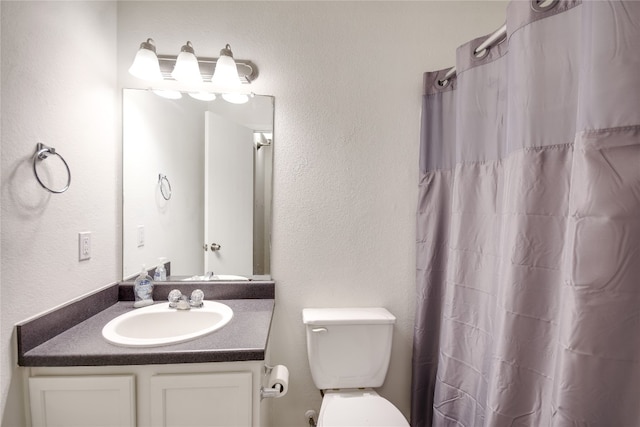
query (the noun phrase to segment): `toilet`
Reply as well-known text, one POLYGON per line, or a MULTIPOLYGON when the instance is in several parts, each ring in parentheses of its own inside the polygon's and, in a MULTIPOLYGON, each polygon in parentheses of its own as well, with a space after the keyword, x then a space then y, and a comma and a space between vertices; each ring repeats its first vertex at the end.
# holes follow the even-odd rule
POLYGON ((346 427, 369 426, 391 427, 410 426, 400 411, 390 402, 375 392, 375 388, 382 386, 385 379, 390 359, 393 329, 396 317, 384 308, 305 308, 302 313, 306 331, 308 359, 314 383, 324 394, 317 422, 318 427, 346 427))

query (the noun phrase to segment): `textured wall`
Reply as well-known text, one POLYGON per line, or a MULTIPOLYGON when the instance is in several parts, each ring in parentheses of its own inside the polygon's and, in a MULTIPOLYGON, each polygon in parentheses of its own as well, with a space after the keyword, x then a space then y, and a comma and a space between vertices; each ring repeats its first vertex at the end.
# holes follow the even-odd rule
POLYGON ((2 95, 1 199, 2 211, 2 279, 1 290, 2 310, 0 342, 1 377, 2 426, 23 426, 20 384, 22 378, 15 366, 16 354, 12 344, 13 325, 19 321, 116 280, 120 271, 120 195, 120 158, 118 141, 116 59, 116 4, 109 2, 21 2, 1 1, 2 95), (60 195, 49 194, 39 187, 31 170, 31 159, 38 141, 54 146, 68 163, 72 173, 71 188, 60 195), (78 235, 80 231, 92 231, 93 253, 91 260, 78 262, 78 235))

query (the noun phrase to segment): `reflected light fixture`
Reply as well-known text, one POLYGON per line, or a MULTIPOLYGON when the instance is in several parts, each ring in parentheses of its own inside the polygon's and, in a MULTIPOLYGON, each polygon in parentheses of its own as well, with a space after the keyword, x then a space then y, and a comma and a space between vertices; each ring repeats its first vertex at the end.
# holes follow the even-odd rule
POLYGON ((208 92, 191 92, 187 93, 193 98, 202 101, 212 101, 216 99, 216 95, 214 93, 208 92))
POLYGON ((167 99, 171 99, 173 100, 182 98, 182 95, 180 91, 174 90, 168 90, 154 89, 153 92, 157 95, 167 99))
POLYGON ((249 95, 241 93, 238 93, 231 92, 227 93, 222 93, 222 98, 228 102, 235 104, 243 104, 248 102, 249 100, 249 95))
POLYGON ((195 84, 203 82, 197 58, 195 55, 193 47, 190 41, 187 41, 185 45, 183 45, 179 54, 176 60, 175 66, 171 75, 176 80, 183 83, 195 84))
POLYGON ((156 54, 156 48, 153 39, 150 38, 146 41, 141 43, 138 52, 137 52, 133 63, 129 69, 129 73, 138 78, 151 81, 158 81, 164 79, 160 70, 158 58, 156 54))

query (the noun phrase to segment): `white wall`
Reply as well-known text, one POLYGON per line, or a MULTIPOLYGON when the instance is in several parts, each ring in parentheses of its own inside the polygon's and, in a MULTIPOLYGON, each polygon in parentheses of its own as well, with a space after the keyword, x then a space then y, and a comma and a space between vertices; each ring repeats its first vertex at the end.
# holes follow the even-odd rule
POLYGON ((2 305, 0 355, 2 361, 0 373, 2 426, 24 426, 19 371, 16 367, 16 351, 12 344, 14 324, 30 316, 117 280, 120 270, 120 158, 117 120, 118 102, 116 71, 116 4, 111 2, 22 2, 2 1, 1 41, 2 47, 1 70, 2 74, 1 193, 2 219, 1 301, 2 305), (31 159, 38 141, 54 146, 68 163, 73 174, 70 189, 62 195, 51 195, 39 187, 31 170, 31 159), (78 262, 78 235, 79 231, 92 231, 92 259, 78 262))
POLYGON ((123 113, 123 134, 127 143, 123 145, 124 212, 123 216, 124 278, 139 273, 142 264, 148 269, 158 265, 160 256, 171 261, 171 273, 175 275, 204 274, 202 242, 204 232, 203 177, 204 136, 206 103, 188 98, 173 100, 164 99, 149 91, 128 90, 122 95, 127 101, 123 113), (172 193, 168 201, 161 196, 158 185, 159 173, 166 175, 171 185, 172 193), (145 226, 145 245, 138 248, 137 229, 139 225, 145 226))
POLYGON ((411 348, 415 282, 414 241, 422 72, 453 65, 456 45, 498 28, 504 20, 504 2, 122 2, 117 4, 117 38, 114 3, 84 2, 2 2, 2 9, 2 250, 2 333, 1 337, 3 425, 19 425, 19 376, 14 374, 15 350, 9 345, 14 322, 117 279, 121 269, 119 120, 113 116, 116 87, 144 87, 125 73, 141 41, 153 36, 161 53, 175 54, 188 38, 200 56, 216 56, 225 43, 230 43, 237 58, 252 59, 261 69, 253 91, 276 96, 274 140, 274 213, 272 251, 272 274, 277 282, 277 303, 270 342, 271 362, 289 365, 292 383, 288 396, 273 401, 272 426, 302 425, 304 410, 319 407, 321 401, 309 374, 300 309, 312 306, 383 305, 398 316, 390 373, 381 393, 409 414, 411 348), (28 165, 38 139, 57 147, 71 165, 74 175, 71 190, 63 196, 49 196, 37 187, 28 165), (93 231, 93 258, 88 262, 77 262, 77 231, 93 231), (117 64, 118 84, 113 80, 117 64))

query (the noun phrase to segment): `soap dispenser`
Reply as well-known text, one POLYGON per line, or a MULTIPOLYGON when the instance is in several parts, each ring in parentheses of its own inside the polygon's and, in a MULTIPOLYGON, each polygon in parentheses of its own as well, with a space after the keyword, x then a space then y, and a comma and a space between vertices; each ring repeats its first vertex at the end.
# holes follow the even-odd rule
POLYGON ((134 307, 137 308, 142 307, 153 304, 153 281, 149 275, 148 277, 147 271, 144 265, 143 265, 139 276, 135 279, 134 286, 134 292, 135 298, 134 307))
POLYGON ((155 270, 154 276, 153 279, 155 282, 161 281, 165 281, 167 280, 167 276, 165 266, 165 258, 159 258, 159 263, 155 270))

